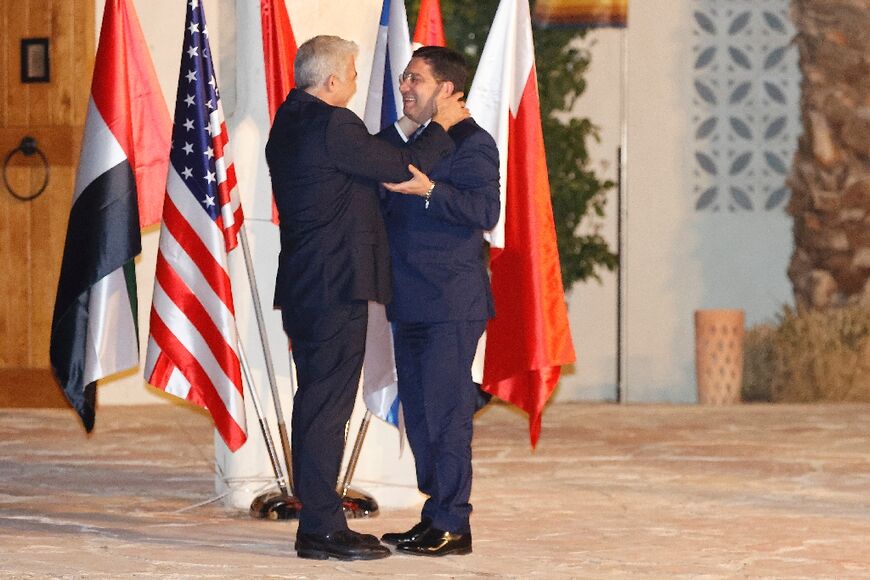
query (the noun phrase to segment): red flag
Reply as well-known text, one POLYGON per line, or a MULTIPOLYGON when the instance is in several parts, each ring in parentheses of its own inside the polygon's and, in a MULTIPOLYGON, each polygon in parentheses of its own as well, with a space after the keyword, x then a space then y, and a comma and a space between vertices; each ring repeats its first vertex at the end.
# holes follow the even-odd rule
POLYGON ((51 330, 50 355, 53 370, 88 431, 94 426, 97 380, 139 365, 134 257, 141 252, 140 228, 159 222, 164 193, 170 143, 170 117, 131 0, 108 0, 105 5, 92 82, 91 93, 67 232, 51 330))
POLYGON ((123 149, 135 175, 139 201, 139 219, 141 229, 160 222, 168 159, 171 121, 136 13, 129 0, 113 0, 106 4, 95 63, 91 96, 104 121, 123 149))
POLYGON ((540 431, 543 410, 559 379, 561 366, 575 360, 561 278, 543 140, 528 0, 501 0, 468 99, 469 107, 478 123, 493 135, 500 149, 502 182, 502 218, 490 234, 492 284, 497 317, 488 324, 483 389, 525 410, 529 414, 531 443, 536 446, 540 431))
POLYGON ((421 0, 413 38, 413 48, 415 49, 421 46, 446 46, 442 17, 439 0, 421 0))
POLYGON ((173 137, 157 263, 145 376, 150 384, 207 409, 229 450, 236 451, 246 441, 246 426, 233 298, 226 253, 236 246, 243 218, 214 68, 202 3, 189 1, 177 95, 173 137))
MULTIPOLYGON (((261 0, 261 20, 267 93, 270 117, 270 122, 274 120, 274 116, 290 91, 295 85, 293 65, 297 51, 297 47, 284 0, 261 0)), ((277 210, 273 199, 272 212, 272 220, 276 225, 279 221, 277 210)))

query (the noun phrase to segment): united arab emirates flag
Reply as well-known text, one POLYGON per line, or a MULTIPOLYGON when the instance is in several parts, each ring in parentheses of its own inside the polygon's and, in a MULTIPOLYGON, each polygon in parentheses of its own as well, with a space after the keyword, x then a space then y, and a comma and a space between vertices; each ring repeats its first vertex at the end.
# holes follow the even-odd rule
POLYGON ((50 357, 53 370, 65 394, 89 431, 93 428, 96 402, 96 380, 138 366, 137 304, 134 259, 141 251, 140 229, 159 222, 164 194, 170 144, 171 122, 133 5, 131 0, 108 0, 105 6, 77 175, 52 323, 50 357))

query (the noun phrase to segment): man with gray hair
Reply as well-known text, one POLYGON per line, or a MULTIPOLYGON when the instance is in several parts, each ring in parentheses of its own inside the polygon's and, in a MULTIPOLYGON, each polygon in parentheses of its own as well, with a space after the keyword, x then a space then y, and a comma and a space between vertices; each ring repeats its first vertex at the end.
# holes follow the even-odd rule
POLYGON ((346 107, 356 90, 355 43, 333 36, 317 36, 299 46, 295 63, 296 89, 292 90, 276 114, 265 151, 280 221, 281 243, 274 304, 281 309, 284 329, 291 341, 298 380, 291 421, 295 491, 302 504, 295 547, 302 558, 355 560, 383 558, 391 552, 373 536, 356 533, 348 528, 336 487, 343 451, 345 426, 350 417, 358 387, 364 354, 369 300, 387 304, 392 296, 387 238, 379 207, 377 182, 402 182, 410 179, 409 165, 425 172, 454 151, 453 141, 445 131, 469 115, 458 93, 438 95, 432 121, 412 146, 400 149, 369 134, 360 118, 346 107))

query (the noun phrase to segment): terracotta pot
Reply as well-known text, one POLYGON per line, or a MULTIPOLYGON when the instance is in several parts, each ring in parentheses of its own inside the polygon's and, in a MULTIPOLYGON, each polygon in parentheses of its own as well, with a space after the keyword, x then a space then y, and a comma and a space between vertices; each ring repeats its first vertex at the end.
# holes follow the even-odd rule
POLYGON ((695 310, 695 351, 698 403, 716 405, 735 404, 740 402, 743 373, 743 352, 745 315, 743 310, 695 310))

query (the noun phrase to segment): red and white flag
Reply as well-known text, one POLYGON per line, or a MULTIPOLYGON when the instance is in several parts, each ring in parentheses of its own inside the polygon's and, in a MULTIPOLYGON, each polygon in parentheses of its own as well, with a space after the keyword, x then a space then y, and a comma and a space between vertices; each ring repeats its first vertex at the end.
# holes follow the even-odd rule
MULTIPOLYGON (((274 120, 274 116, 290 91, 295 85, 294 68, 297 46, 284 0, 261 0, 260 7, 267 97, 270 123, 274 120)), ((273 198, 272 209, 272 220, 276 225, 279 221, 277 209, 273 198)))
POLYGON ((105 377, 138 366, 137 302, 134 259, 141 251, 140 229, 160 221, 168 156, 171 122, 132 0, 110 0, 106 1, 95 62, 90 97, 51 330, 50 353, 51 365, 68 399, 79 414, 88 432, 93 428, 96 399, 96 381, 105 377))
POLYGON ((422 46, 446 46, 441 9, 439 0, 421 0, 412 41, 414 50, 422 46))
POLYGON ((214 69, 203 7, 198 0, 190 0, 188 4, 168 174, 158 254, 145 375, 149 383, 176 396, 208 409, 221 436, 229 449, 235 452, 246 440, 246 426, 232 289, 228 269, 227 252, 236 247, 243 218, 214 69))
POLYGON ((561 277, 541 124, 529 4, 528 0, 501 0, 469 94, 468 106, 476 121, 494 137, 499 148, 502 201, 502 216, 488 237, 492 246, 490 266, 496 316, 488 325, 482 389, 525 410, 529 414, 531 443, 536 446, 540 431, 543 410, 559 379, 561 366, 575 361, 561 277))

